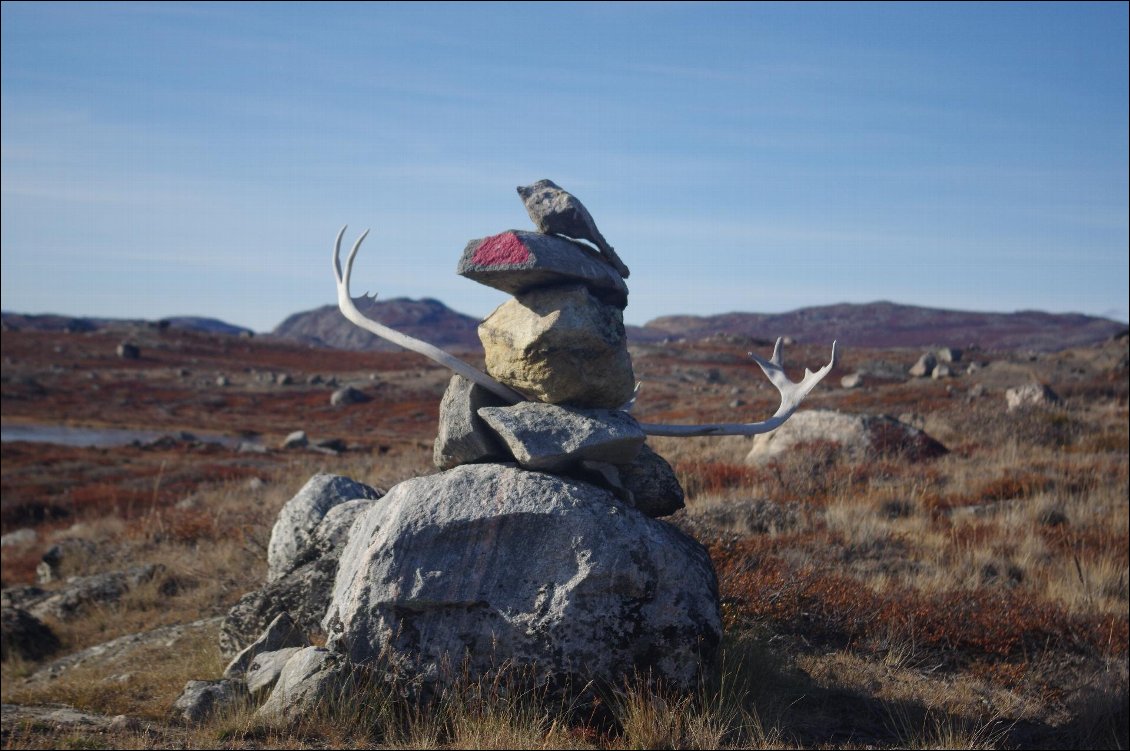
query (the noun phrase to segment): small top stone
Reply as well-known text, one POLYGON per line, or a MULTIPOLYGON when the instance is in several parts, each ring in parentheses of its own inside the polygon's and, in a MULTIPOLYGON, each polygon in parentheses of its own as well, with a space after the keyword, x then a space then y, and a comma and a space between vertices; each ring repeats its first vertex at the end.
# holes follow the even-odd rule
POLYGON ((591 215, 578 198, 548 179, 542 179, 531 185, 518 187, 517 191, 523 202, 531 219, 540 232, 560 235, 590 242, 600 250, 604 260, 614 268, 623 278, 627 278, 630 272, 598 229, 591 215))

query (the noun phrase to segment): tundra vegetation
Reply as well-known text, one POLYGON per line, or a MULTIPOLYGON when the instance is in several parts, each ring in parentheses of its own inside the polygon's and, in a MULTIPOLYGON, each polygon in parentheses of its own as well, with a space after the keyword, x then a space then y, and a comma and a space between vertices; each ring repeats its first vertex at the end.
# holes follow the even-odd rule
MULTIPOLYGON (((689 695, 631 681, 606 693, 603 711, 584 715, 516 689, 505 680, 456 686, 423 709, 373 679, 286 728, 262 724, 250 703, 191 724, 175 717, 170 708, 189 680, 221 675, 217 617, 265 579, 269 532, 281 506, 317 471, 333 472, 381 489, 435 470, 431 462, 438 406, 451 373, 417 355, 319 349, 271 340, 142 327, 127 333, 139 356, 118 356, 123 331, 57 332, 4 331, 2 402, 5 425, 75 425, 161 431, 167 438, 101 449, 6 441, 2 450, 3 587, 34 585, 44 552, 56 544, 62 551, 43 590, 58 589, 66 579, 154 564, 153 573, 111 601, 88 605, 77 618, 43 619, 60 641, 55 653, 35 660, 10 654, 2 665, 3 746, 13 748, 67 747, 758 748, 1127 748, 1129 454, 1127 337, 1052 353, 967 350, 949 378, 907 376, 923 350, 842 348, 836 368, 799 409, 893 415, 924 430, 949 449, 945 456, 917 460, 882 442, 861 454, 818 439, 757 465, 745 462, 754 439, 742 436, 650 439, 650 445, 672 463, 687 494, 687 508, 668 518, 707 546, 719 578, 726 632, 717 675, 689 695), (67 656, 129 634, 201 621, 172 647, 163 642, 66 667, 67 656), (1029 383, 1047 384, 1061 400, 1008 409, 1005 391, 1029 383), (369 400, 332 405, 333 391, 350 384, 369 400), (211 432, 242 437, 244 450, 199 439, 211 432), (295 430, 307 431, 307 444, 279 448, 295 430), (844 389, 840 377, 859 372, 862 384, 844 389)), ((740 336, 631 347, 633 367, 643 385, 633 414, 650 423, 728 423, 771 415, 780 398, 745 354, 772 346, 740 336)), ((827 360, 826 342, 790 347, 784 367, 827 360)))

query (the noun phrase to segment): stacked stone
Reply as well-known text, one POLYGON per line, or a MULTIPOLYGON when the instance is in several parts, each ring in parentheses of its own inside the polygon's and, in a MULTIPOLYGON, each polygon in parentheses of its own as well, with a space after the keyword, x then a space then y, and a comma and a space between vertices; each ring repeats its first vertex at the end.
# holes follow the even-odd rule
POLYGON ((605 687, 617 687, 632 676, 649 676, 666 690, 693 692, 715 664, 722 631, 717 581, 707 550, 674 526, 654 520, 683 507, 683 492, 670 466, 644 444, 644 431, 623 407, 632 400, 635 381, 622 318, 628 292, 623 278, 605 254, 551 233, 592 224, 575 199, 544 180, 533 202, 548 191, 549 204, 529 211, 542 232, 509 231, 468 244, 457 273, 514 295, 479 326, 490 376, 529 399, 514 404, 456 375, 442 399, 434 462, 444 471, 400 483, 384 494, 344 478, 316 477, 283 508, 269 545, 270 574, 265 587, 242 598, 224 623, 225 653, 236 656, 224 681, 243 681, 249 693, 262 695, 277 680, 259 714, 269 719, 302 717, 321 697, 346 695, 355 670, 381 670, 381 678, 426 702, 451 681, 479 681, 516 667, 550 699, 583 712, 605 687), (320 627, 326 647, 310 647, 307 635, 320 627), (289 622, 301 633, 282 638, 289 622))
POLYGON ((684 506, 683 492, 669 464, 644 444, 645 435, 636 421, 622 408, 632 400, 635 380, 622 317, 629 291, 619 272, 596 251, 580 243, 550 234, 512 230, 468 243, 458 265, 458 274, 513 295, 483 322, 477 330, 485 350, 487 374, 530 400, 512 405, 460 376, 454 376, 442 400, 433 460, 441 470, 478 462, 515 462, 524 469, 576 478, 605 488, 652 518, 668 515, 684 506))

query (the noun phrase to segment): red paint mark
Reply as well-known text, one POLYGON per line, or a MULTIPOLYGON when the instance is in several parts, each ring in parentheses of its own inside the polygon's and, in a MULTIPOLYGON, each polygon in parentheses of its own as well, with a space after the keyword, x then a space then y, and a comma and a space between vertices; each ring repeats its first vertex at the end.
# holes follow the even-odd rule
POLYGON ((527 262, 530 256, 529 250, 513 232, 505 232, 485 239, 477 248, 472 258, 472 264, 489 267, 500 265, 521 264, 527 262))

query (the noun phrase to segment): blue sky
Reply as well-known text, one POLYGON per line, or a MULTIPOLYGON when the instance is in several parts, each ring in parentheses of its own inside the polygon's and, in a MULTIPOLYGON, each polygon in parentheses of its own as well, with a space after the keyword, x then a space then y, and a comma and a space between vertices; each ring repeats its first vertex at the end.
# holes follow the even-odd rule
POLYGON ((880 300, 947 308, 993 311, 1033 309, 1128 318, 1128 4, 423 4, 26 4, 2 3, 2 307, 9 311, 126 317, 206 315, 265 331, 291 313, 334 302, 331 243, 340 225, 373 230, 355 266, 354 293, 437 298, 461 312, 483 317, 507 297, 453 274, 466 241, 512 228, 531 228, 514 186, 549 177, 580 197, 632 272, 626 321, 639 324, 662 314, 785 311, 812 305, 880 300))

